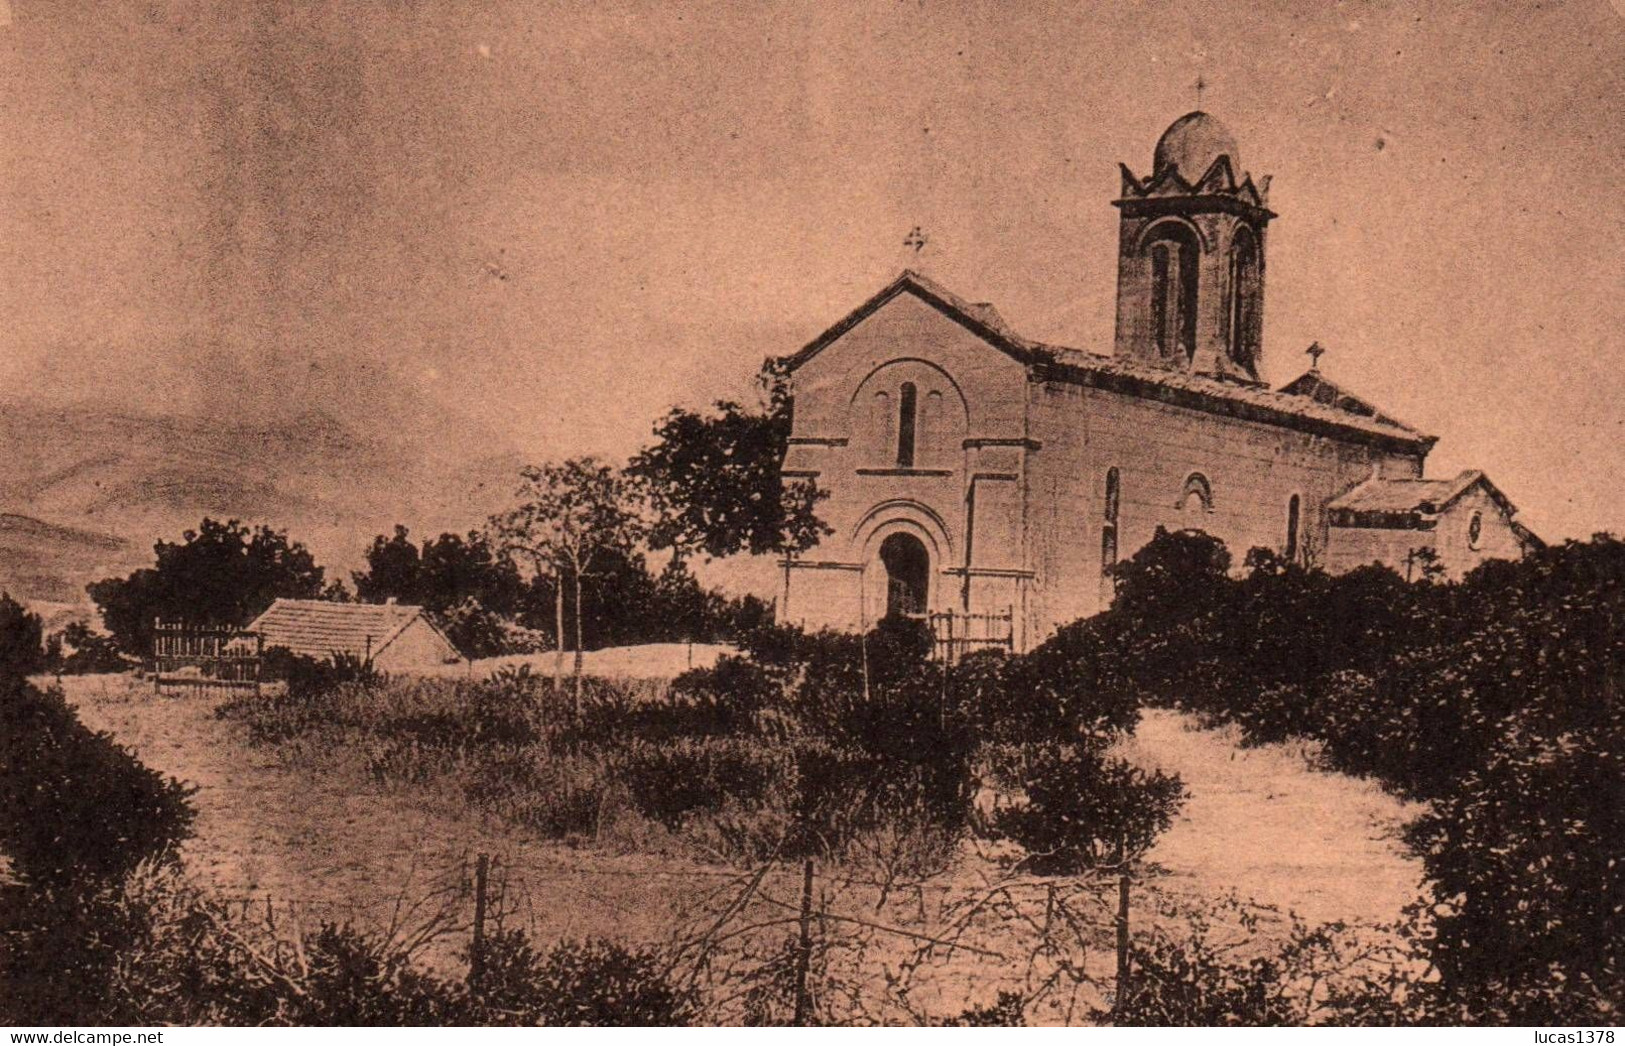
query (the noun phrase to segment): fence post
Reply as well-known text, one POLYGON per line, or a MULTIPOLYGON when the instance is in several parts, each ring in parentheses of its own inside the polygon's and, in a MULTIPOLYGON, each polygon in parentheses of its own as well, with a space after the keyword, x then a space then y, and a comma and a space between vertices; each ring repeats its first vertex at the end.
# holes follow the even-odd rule
POLYGON ((795 1012, 793 1024, 797 1026, 807 1026, 810 1020, 811 1004, 807 983, 810 969, 812 944, 811 929, 813 894, 814 860, 809 857, 804 861, 803 884, 799 923, 799 947, 795 975, 795 1012))
POLYGON ((475 877, 475 904, 472 941, 470 951, 470 963, 469 980, 470 986, 477 989, 483 977, 485 961, 485 924, 487 897, 487 882, 489 859, 487 854, 481 852, 477 857, 475 877))
POLYGON ((1130 903, 1130 880, 1127 855, 1126 840, 1120 839, 1117 854, 1119 870, 1118 895, 1118 908, 1116 922, 1117 963, 1116 968, 1116 990, 1113 1009, 1119 1015, 1125 1006, 1129 990, 1130 968, 1130 942, 1129 925, 1130 903))

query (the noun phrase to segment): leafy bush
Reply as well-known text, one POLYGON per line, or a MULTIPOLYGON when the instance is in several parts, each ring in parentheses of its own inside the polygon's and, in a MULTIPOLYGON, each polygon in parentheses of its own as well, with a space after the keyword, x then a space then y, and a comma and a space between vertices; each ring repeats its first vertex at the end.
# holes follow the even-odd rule
POLYGON ((457 652, 467 659, 482 659, 546 648, 537 642, 514 643, 514 628, 500 615, 487 609, 473 598, 468 598, 436 614, 436 619, 457 652))
POLYGON ((1511 725, 1512 736, 1496 746, 1482 767, 1467 774, 1453 794, 1438 800, 1410 831, 1411 844, 1422 855, 1438 897, 1446 903, 1435 913, 1430 955, 1451 995, 1466 999, 1465 1010, 1497 1024, 1606 1024, 1618 1020, 1618 1003, 1625 998, 1625 841, 1625 732, 1545 738, 1511 725))
POLYGON ((995 812, 991 821, 996 832, 1019 843, 1027 852, 1024 864, 1040 874, 1065 874, 1139 858, 1168 827, 1187 794, 1179 777, 1146 771, 1121 760, 1108 758, 1094 745, 1050 745, 1036 750, 1024 775, 1024 798, 995 812))
POLYGON ((538 746, 524 749, 503 749, 484 753, 471 763, 466 788, 469 799, 485 809, 512 822, 525 825, 548 839, 592 839, 597 834, 605 798, 610 788, 603 760, 599 757, 558 755, 538 746))
POLYGON ((689 1025, 695 1016, 691 997, 669 980, 660 957, 652 951, 630 948, 602 939, 560 942, 535 969, 529 983, 541 1025, 568 1027, 664 1027, 689 1025))
POLYGON ((40 671, 45 666, 45 653, 42 643, 42 622, 38 615, 32 614, 6 593, 0 593, 0 678, 11 676, 23 676, 40 671))
POLYGON ((685 739, 657 745, 641 744, 631 746, 615 758, 615 778, 624 785, 639 812, 675 831, 695 812, 718 811, 727 803, 746 806, 760 805, 782 766, 764 746, 745 740, 685 739))
POLYGON ((1216 719, 1235 721, 1253 743, 1299 734, 1320 740, 1322 757, 1331 768, 1374 776, 1397 792, 1434 803, 1410 837, 1422 857, 1438 903, 1436 936, 1422 939, 1442 978, 1435 996, 1452 1022, 1505 1019, 1527 1024, 1579 1021, 1610 1012, 1603 1001, 1623 995, 1620 912, 1625 909, 1625 828, 1616 797, 1625 793, 1625 729, 1618 680, 1625 677, 1625 543, 1606 535, 1541 550, 1517 562, 1489 561, 1458 582, 1408 583, 1377 565, 1333 578, 1254 554, 1244 579, 1224 575, 1222 546, 1201 535, 1162 535, 1121 571, 1118 605, 1097 620, 1133 686, 1216 719))
POLYGON ((92 732, 81 723, 58 691, 43 692, 14 676, 0 679, 0 778, 0 851, 10 858, 13 874, 32 890, 71 891, 121 879, 143 861, 166 854, 190 834, 193 817, 188 788, 143 765, 107 734, 92 732))
POLYGON ((113 977, 125 945, 139 936, 140 924, 127 910, 108 901, 139 867, 167 861, 190 831, 193 817, 188 788, 142 765, 108 735, 92 732, 82 724, 57 691, 42 692, 15 675, 0 675, 0 851, 10 860, 9 881, 0 883, 0 1022, 24 1024, 79 1023, 85 998, 98 999, 113 977))
POLYGON ((294 653, 283 647, 274 647, 265 651, 262 667, 262 680, 286 682, 286 693, 295 700, 308 700, 317 698, 347 684, 376 685, 383 683, 387 677, 373 667, 371 663, 352 654, 338 654, 323 660, 294 653))
POLYGON ((118 673, 137 667, 138 663, 126 658, 120 651, 116 642, 112 637, 95 632, 82 622, 71 622, 61 632, 51 635, 48 648, 53 654, 48 668, 63 675, 118 673))

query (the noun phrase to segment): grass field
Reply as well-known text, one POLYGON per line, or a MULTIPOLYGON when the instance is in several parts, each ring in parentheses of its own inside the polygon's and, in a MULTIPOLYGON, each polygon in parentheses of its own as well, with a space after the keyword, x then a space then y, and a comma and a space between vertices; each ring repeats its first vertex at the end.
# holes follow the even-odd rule
MULTIPOLYGON (((198 831, 184 853, 190 873, 224 895, 310 922, 333 916, 379 927, 394 918, 399 900, 461 872, 474 852, 496 855, 512 920, 542 940, 597 935, 629 940, 668 941, 707 921, 740 889, 739 871, 620 833, 571 847, 483 817, 454 791, 369 778, 361 759, 342 752, 298 753, 251 747, 243 723, 215 717, 219 696, 158 697, 131 677, 77 677, 64 684, 86 725, 110 732, 149 765, 197 786, 198 831)), ((1414 895, 1420 866, 1402 856, 1393 836, 1412 811, 1365 782, 1309 770, 1303 753, 1283 746, 1244 749, 1226 732, 1200 729, 1182 714, 1151 710, 1124 751, 1137 762, 1179 772, 1192 793, 1183 815, 1151 852, 1154 891, 1200 901, 1236 894, 1319 921, 1389 922, 1414 895)), ((1039 954, 1025 921, 1069 897, 1086 924, 1088 962, 1110 966, 1109 914, 1081 883, 1008 882, 991 856, 968 844, 950 871, 926 881, 888 878, 880 865, 829 873, 819 881, 820 909, 848 930, 868 935, 862 949, 831 958, 831 979, 873 977, 877 968, 904 969, 935 947, 921 942, 950 932, 965 949, 935 949, 906 996, 885 1020, 908 1021, 970 1001, 988 1003, 999 988, 1029 990, 1057 977, 1062 956, 1039 954), (913 938, 863 929, 863 923, 906 928, 913 938)), ((746 915, 770 938, 785 932, 800 885, 794 868, 781 868, 764 878, 746 915)), ((1076 1019, 1078 1008, 1100 1000, 1075 983, 1070 993, 1056 991, 1029 1016, 1048 1023, 1076 1019)))

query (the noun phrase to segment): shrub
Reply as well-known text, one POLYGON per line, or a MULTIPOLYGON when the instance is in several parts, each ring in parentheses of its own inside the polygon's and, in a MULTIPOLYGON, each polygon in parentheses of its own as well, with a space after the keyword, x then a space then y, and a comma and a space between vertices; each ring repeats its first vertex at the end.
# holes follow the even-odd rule
POLYGON ((473 763, 466 788, 469 799, 498 816, 533 829, 546 838, 559 839, 594 838, 598 833, 601 811, 610 786, 601 760, 588 756, 568 756, 552 754, 539 746, 515 750, 495 750, 473 763))
POLYGON ((1625 731, 1601 736, 1566 735, 1551 739, 1525 733, 1515 721, 1481 768, 1467 774, 1455 793, 1442 798, 1411 828, 1410 840, 1422 857, 1438 897, 1448 902, 1436 913, 1430 958, 1438 965, 1449 997, 1467 1001, 1464 1009, 1491 1023, 1524 1024, 1608 1023, 1618 1019, 1617 1003, 1625 997, 1625 815, 1625 731))
POLYGON ((1119 654, 1123 675, 1144 691, 1179 700, 1210 718, 1234 720, 1254 743, 1300 733, 1319 739, 1324 760, 1331 768, 1378 777, 1388 788, 1435 805, 1410 837, 1427 868, 1439 907, 1437 938, 1422 939, 1442 978, 1436 994, 1451 1021, 1507 1019, 1535 1024, 1585 1020, 1622 991, 1619 910, 1625 906, 1625 832, 1612 805, 1625 786, 1618 679, 1625 677, 1625 544, 1607 534, 1542 550, 1514 562, 1488 562, 1457 583, 1411 584, 1377 565, 1332 577, 1251 555, 1249 577, 1226 578, 1217 546, 1203 536, 1161 535, 1124 569, 1118 605, 1097 620, 1119 654))
POLYGON ((75 890, 121 879, 142 861, 168 853, 190 834, 193 817, 189 788, 144 766, 107 734, 92 732, 80 722, 58 691, 42 692, 16 676, 0 682, 0 794, 0 848, 11 860, 13 874, 31 888, 46 891, 75 890))
POLYGON ((474 598, 470 597, 436 614, 436 619, 455 648, 464 658, 475 659, 495 657, 522 652, 511 647, 510 627, 501 616, 486 609, 474 598))
POLYGON ((262 680, 285 682, 288 695, 296 699, 310 699, 346 684, 379 685, 387 680, 387 676, 374 668, 371 662, 350 654, 336 654, 323 660, 296 653, 282 647, 274 647, 265 651, 262 666, 262 680))
POLYGON ((1000 991, 992 1005, 967 1008, 958 1015, 941 1022, 942 1026, 953 1027, 1022 1027, 1026 1026, 1024 998, 1018 992, 1000 991))
POLYGON ((47 667, 65 675, 116 673, 127 671, 137 665, 121 654, 113 637, 94 632, 82 622, 73 622, 51 637, 50 647, 55 653, 54 663, 47 667))
POLYGON ((1148 772, 1124 761, 1108 758, 1095 746, 1051 745, 1036 751, 1024 776, 1024 799, 993 813, 992 826, 997 833, 1018 843, 1028 852, 1022 863, 1039 874, 1070 874, 1088 868, 1136 859, 1169 827, 1186 794, 1180 778, 1157 771, 1148 772))
POLYGON ((13 675, 0 678, 0 850, 9 858, 11 882, 0 883, 0 1022, 21 1024, 84 1023, 85 999, 103 999, 127 944, 141 935, 140 913, 114 902, 121 883, 139 867, 167 861, 190 831, 193 814, 186 787, 144 766, 109 737, 84 727, 57 691, 42 692, 13 675))
POLYGON ((302 991, 285 996, 285 1023, 297 1026, 375 1027, 436 1026, 465 1023, 467 1019, 461 988, 415 970, 404 952, 384 938, 362 932, 349 925, 326 923, 303 939, 304 968, 302 991))
POLYGON ((546 1026, 575 1027, 685 1026, 693 1022, 694 1013, 692 997, 671 982, 658 955, 652 951, 628 948, 600 938, 580 942, 566 941, 555 946, 530 977, 540 1023, 546 1026))
POLYGON ((0 593, 0 678, 8 676, 24 676, 41 671, 44 667, 45 652, 42 643, 42 622, 38 615, 29 612, 7 593, 0 593))
POLYGON ((1202 933, 1180 941, 1158 932, 1130 949, 1132 974, 1128 988, 1111 1015, 1114 1025, 1133 1027, 1262 1027, 1303 1026, 1306 1016, 1297 1000, 1287 994, 1291 983, 1283 963, 1276 957, 1256 957, 1243 962, 1230 958, 1223 949, 1213 946, 1202 933))
POLYGON ((759 805, 782 767, 766 747, 749 741, 685 740, 657 744, 636 744, 615 757, 614 778, 623 784, 639 812, 675 831, 694 813, 719 810, 728 803, 749 807, 759 805))

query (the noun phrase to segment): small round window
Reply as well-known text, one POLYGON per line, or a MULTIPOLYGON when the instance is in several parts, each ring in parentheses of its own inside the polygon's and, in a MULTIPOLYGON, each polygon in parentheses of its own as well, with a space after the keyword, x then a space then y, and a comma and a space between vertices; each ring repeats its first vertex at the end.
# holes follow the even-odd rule
POLYGON ((1483 525, 1482 514, 1475 512, 1471 517, 1468 530, 1469 547, 1474 550, 1478 549, 1481 541, 1483 525))

